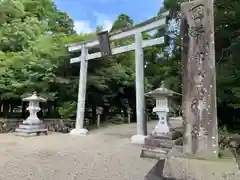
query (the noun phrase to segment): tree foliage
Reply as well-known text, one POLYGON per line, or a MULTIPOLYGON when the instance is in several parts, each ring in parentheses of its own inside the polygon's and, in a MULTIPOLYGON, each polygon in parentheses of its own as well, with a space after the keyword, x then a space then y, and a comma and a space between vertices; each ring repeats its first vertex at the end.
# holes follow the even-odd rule
POLYGON ((21 95, 32 91, 36 91, 40 92, 47 97, 49 101, 57 102, 63 91, 58 91, 63 87, 76 81, 66 77, 66 74, 62 74, 61 70, 67 71, 66 66, 69 59, 68 53, 65 47, 66 43, 85 40, 94 36, 92 35, 78 35, 74 32, 72 19, 64 12, 59 11, 51 0, 9 0, 7 1, 1 1, 0 5, 1 13, 1 18, 0 35, 1 39, 0 44, 0 99, 3 105, 7 106, 11 104, 13 108, 21 102, 21 95))
MULTIPOLYGON (((239 75, 240 69, 238 57, 239 57, 240 39, 240 35, 239 31, 240 25, 240 1, 236 0, 228 0, 224 1, 220 0, 214 0, 215 24, 215 41, 217 81, 217 92, 218 112, 218 116, 220 125, 224 124, 232 128, 237 124, 239 124, 240 90, 239 86, 240 80, 239 75)), ((179 21, 180 10, 180 6, 181 0, 165 0, 164 3, 166 9, 170 10, 171 14, 171 18, 176 19, 174 20, 179 21)), ((180 62, 180 52, 179 35, 177 35, 175 42, 175 49, 173 55, 170 60, 173 64, 180 62)), ((180 67, 174 70, 174 66, 172 64, 171 69, 175 71, 170 74, 170 78, 174 79, 181 74, 176 72, 180 71, 180 67)), ((180 84, 181 83, 176 83, 179 87, 180 84)), ((176 81, 173 81, 174 85, 176 81)))

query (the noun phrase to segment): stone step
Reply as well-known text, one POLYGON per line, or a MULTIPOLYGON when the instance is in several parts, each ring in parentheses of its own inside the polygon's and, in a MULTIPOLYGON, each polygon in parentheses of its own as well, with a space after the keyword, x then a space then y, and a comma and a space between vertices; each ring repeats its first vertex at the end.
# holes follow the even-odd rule
POLYGON ((20 126, 19 124, 19 129, 45 129, 45 125, 44 124, 36 125, 29 125, 21 124, 20 126))
POLYGON ((174 141, 161 139, 150 138, 146 138, 145 141, 145 145, 150 146, 157 147, 168 148, 172 148, 174 145, 175 144, 174 141))
POLYGON ((159 134, 153 133, 148 135, 154 137, 156 139, 162 139, 171 140, 175 140, 181 137, 182 137, 183 133, 179 131, 176 130, 172 131, 167 134, 159 134))
POLYGON ((15 130, 15 135, 25 137, 40 136, 42 132, 44 135, 48 135, 48 129, 43 128, 41 129, 22 129, 18 128, 16 129, 15 130))
POLYGON ((168 140, 172 140, 172 137, 165 135, 167 136, 161 135, 163 136, 153 135, 149 135, 151 136, 155 139, 159 139, 168 140))
POLYGON ((169 149, 163 148, 158 148, 150 146, 144 146, 141 151, 141 153, 140 157, 150 158, 159 159, 164 159, 168 153, 169 151, 169 149))
POLYGON ((159 148, 163 148, 170 149, 175 145, 169 144, 162 144, 150 143, 146 143, 143 147, 146 145, 147 146, 148 146, 159 148))
POLYGON ((14 130, 17 132, 30 133, 37 133, 42 132, 46 132, 49 130, 47 129, 24 129, 18 128, 14 130))

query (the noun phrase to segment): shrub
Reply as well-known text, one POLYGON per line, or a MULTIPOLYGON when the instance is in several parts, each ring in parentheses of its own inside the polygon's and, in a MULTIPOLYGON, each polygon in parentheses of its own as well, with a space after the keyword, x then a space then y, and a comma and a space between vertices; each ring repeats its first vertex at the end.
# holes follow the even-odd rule
POLYGON ((76 111, 76 107, 77 105, 75 101, 66 101, 68 102, 64 102, 62 106, 58 108, 57 109, 58 112, 61 117, 62 118, 66 119, 70 119, 71 117, 75 115, 76 111))

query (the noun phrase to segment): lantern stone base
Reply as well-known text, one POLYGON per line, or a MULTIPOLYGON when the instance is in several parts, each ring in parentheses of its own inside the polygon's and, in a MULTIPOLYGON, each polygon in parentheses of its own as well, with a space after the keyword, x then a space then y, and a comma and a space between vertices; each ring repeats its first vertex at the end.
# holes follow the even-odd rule
POLYGON ((19 127, 15 129, 15 132, 17 132, 17 135, 25 136, 32 135, 37 135, 37 136, 41 134, 41 133, 45 133, 43 134, 47 135, 48 129, 44 127, 46 126, 43 124, 38 124, 34 125, 28 124, 21 124, 23 125, 19 125, 19 127))
POLYGON ((26 125, 31 125, 29 124, 34 125, 41 125, 42 123, 42 121, 41 121, 36 117, 33 118, 29 117, 27 119, 23 121, 23 124, 26 125))
POLYGON ((145 141, 146 136, 144 135, 137 134, 139 135, 135 135, 131 137, 131 142, 132 144, 136 144, 143 145, 145 141))
POLYGON ((154 132, 160 135, 162 134, 166 134, 170 132, 170 129, 168 125, 166 124, 160 124, 160 123, 155 127, 154 132))
POLYGON ((165 134, 161 134, 154 132, 146 137, 144 144, 142 147, 141 153, 141 157, 153 158, 158 159, 164 158, 169 152, 173 147, 175 145, 181 145, 182 141, 182 132, 179 130, 181 129, 175 129, 170 132, 165 134))
POLYGON ((70 131, 70 135, 77 136, 86 136, 88 134, 88 130, 86 129, 73 129, 70 131))

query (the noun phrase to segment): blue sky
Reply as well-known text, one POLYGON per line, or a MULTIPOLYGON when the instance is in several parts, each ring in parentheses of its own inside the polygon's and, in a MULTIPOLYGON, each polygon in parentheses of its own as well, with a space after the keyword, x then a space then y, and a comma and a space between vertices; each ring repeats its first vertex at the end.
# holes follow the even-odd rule
POLYGON ((83 32, 85 33, 95 31, 97 25, 103 25, 104 29, 108 30, 111 28, 112 24, 119 14, 123 13, 129 15, 134 21, 136 23, 146 20, 154 16, 156 16, 158 11, 162 4, 162 0, 104 0, 54 0, 58 8, 68 13, 73 19, 75 24, 75 28, 78 33, 83 32))

